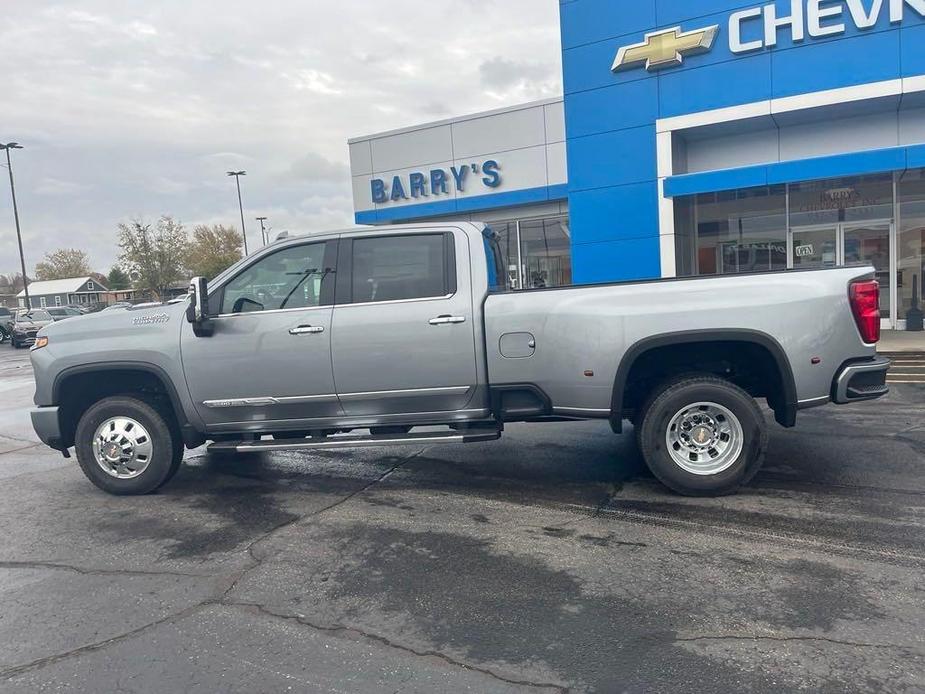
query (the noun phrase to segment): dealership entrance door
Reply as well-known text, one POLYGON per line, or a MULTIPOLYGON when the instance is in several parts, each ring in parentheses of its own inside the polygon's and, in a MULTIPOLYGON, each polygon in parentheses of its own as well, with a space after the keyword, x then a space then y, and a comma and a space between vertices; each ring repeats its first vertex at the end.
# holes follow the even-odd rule
POLYGON ((897 296, 895 258, 896 239, 894 225, 890 219, 885 221, 842 223, 791 228, 788 240, 790 267, 800 269, 848 266, 863 264, 873 265, 881 287, 881 305, 882 327, 886 329, 895 328, 894 319, 897 314, 896 300, 897 296))

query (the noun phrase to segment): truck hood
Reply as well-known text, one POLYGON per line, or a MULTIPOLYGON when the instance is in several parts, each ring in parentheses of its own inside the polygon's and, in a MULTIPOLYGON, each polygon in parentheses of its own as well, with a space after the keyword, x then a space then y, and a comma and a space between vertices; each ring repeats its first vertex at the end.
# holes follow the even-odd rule
POLYGON ((94 313, 48 324, 40 330, 39 336, 47 336, 51 342, 59 340, 69 341, 86 337, 97 339, 108 337, 119 343, 129 342, 153 332, 176 331, 179 323, 185 319, 186 302, 129 308, 123 310, 94 313))

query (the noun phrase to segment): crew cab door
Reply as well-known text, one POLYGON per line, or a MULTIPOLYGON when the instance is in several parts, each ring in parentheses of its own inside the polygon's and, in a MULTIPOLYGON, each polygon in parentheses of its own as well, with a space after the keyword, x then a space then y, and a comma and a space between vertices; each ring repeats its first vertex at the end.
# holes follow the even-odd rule
POLYGON ((219 314, 213 318, 214 332, 211 337, 195 337, 191 327, 184 328, 181 345, 184 372, 192 399, 210 431, 271 430, 276 427, 289 428, 307 420, 342 414, 335 392, 330 350, 337 240, 293 244, 258 258, 218 288, 210 288, 210 312, 219 314))
POLYGON ((429 229, 418 232, 405 230, 393 235, 375 233, 342 238, 340 245, 337 297, 334 311, 332 349, 335 382, 342 407, 351 416, 382 415, 455 411, 464 409, 471 400, 478 382, 475 345, 474 314, 469 274, 469 252, 466 237, 460 232, 429 229))

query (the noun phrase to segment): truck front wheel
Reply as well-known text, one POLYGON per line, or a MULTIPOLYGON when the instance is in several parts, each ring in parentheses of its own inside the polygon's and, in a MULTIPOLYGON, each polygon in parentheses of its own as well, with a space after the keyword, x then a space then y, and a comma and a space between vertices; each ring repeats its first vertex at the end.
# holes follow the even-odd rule
POLYGON ((668 383, 654 394, 644 409, 637 433, 640 450, 652 473, 665 485, 678 493, 691 496, 715 496, 733 493, 752 479, 761 467, 767 449, 768 435, 766 420, 754 399, 739 387, 723 379, 711 376, 693 376, 668 383))
POLYGON ((80 417, 75 434, 75 446, 78 461, 83 472, 92 483, 104 491, 117 495, 140 495, 153 492, 171 479, 179 468, 183 454, 181 437, 169 414, 154 403, 127 396, 106 397, 93 405, 80 417))

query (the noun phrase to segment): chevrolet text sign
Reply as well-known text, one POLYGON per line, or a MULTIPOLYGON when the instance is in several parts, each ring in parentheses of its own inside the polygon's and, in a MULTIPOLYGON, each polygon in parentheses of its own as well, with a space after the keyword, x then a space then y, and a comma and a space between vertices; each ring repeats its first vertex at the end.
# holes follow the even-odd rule
MULTIPOLYGON (((729 48, 733 54, 741 54, 777 46, 782 33, 787 32, 792 43, 844 34, 850 22, 859 30, 872 29, 887 12, 891 24, 901 24, 907 15, 916 14, 925 19, 925 0, 791 0, 789 14, 780 11, 776 2, 735 12, 728 19, 729 48)), ((684 56, 709 51, 720 28, 718 24, 685 32, 678 27, 647 33, 643 42, 620 47, 612 67, 613 71, 645 66, 647 70, 653 71, 682 64, 684 56)))
POLYGON ((777 45, 779 32, 789 31, 793 42, 798 43, 808 38, 822 38, 845 33, 849 20, 859 31, 875 27, 883 12, 889 11, 890 23, 901 23, 910 9, 925 18, 925 0, 840 0, 836 3, 831 0, 792 0, 790 15, 780 15, 774 3, 733 13, 729 20, 729 43, 731 52, 739 54, 777 45))

